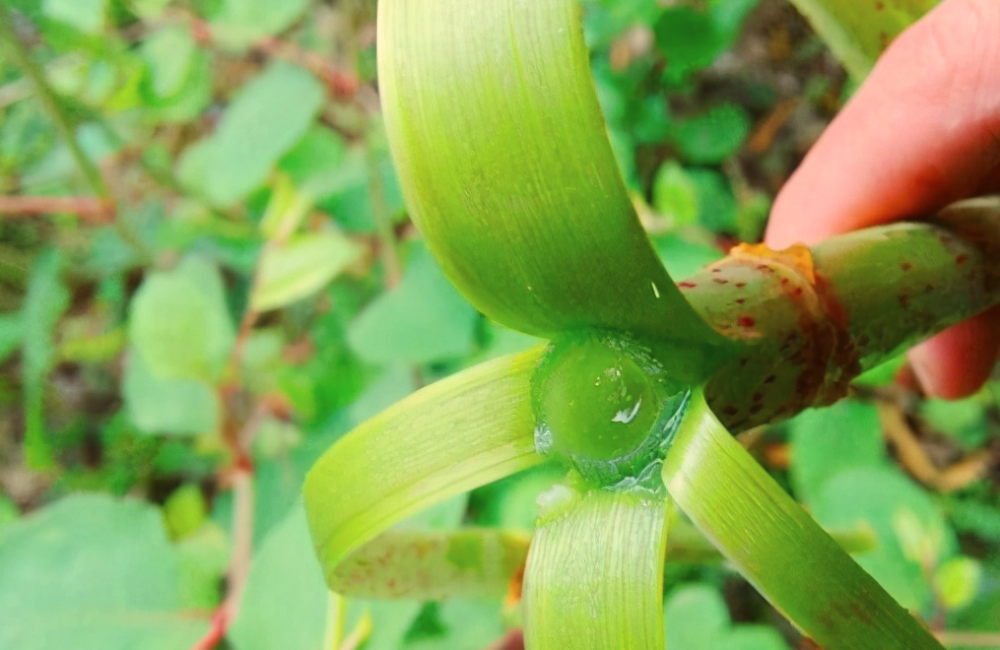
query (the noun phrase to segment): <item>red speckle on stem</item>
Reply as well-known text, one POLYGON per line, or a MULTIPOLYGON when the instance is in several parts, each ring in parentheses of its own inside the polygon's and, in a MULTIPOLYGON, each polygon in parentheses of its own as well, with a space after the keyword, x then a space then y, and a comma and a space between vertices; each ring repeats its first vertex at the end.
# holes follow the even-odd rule
POLYGON ((717 284, 723 285, 728 284, 729 281, 725 279, 720 278, 716 278, 712 280, 717 284))
POLYGON ((682 281, 677 285, 681 288, 695 288, 697 285, 694 283, 686 281, 682 281))
POLYGON ((750 316, 746 315, 742 315, 737 318, 737 323, 740 327, 749 328, 753 327, 755 324, 755 320, 750 316))
POLYGON ((803 295, 804 291, 804 289, 800 286, 801 287, 796 287, 793 292, 794 297, 799 297, 803 295))
POLYGON ((958 255, 955 259, 956 264, 959 265, 963 265, 968 260, 968 256, 963 254, 962 255, 958 255))
POLYGON ((742 305, 746 302, 746 300, 742 298, 739 298, 735 300, 736 305, 737 304, 742 305))
POLYGON ((756 403, 762 401, 763 397, 762 393, 756 392, 758 393, 754 393, 752 397, 752 401, 756 403))
POLYGON ((879 1, 875 3, 875 7, 877 11, 883 11, 885 7, 884 3, 885 2, 879 1))
POLYGON ((912 265, 908 262, 904 262, 900 265, 903 271, 908 271, 912 269, 912 265))
POLYGON ((743 282, 738 282, 736 283, 735 284, 736 288, 741 289, 745 287, 747 283, 743 282))
POLYGON ((730 416, 734 416, 738 413, 738 409, 731 405, 727 405, 722 409, 723 413, 730 416))
POLYGON ((904 294, 899 296, 898 300, 903 309, 908 309, 908 306, 909 296, 908 296, 904 294))

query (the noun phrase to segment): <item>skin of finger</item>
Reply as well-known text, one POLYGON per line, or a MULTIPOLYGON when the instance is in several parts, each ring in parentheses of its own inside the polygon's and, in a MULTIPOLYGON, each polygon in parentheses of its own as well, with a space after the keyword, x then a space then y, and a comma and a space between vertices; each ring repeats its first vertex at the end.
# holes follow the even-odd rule
POLYGON ((1000 306, 953 327, 912 349, 908 356, 913 372, 927 394, 947 399, 958 399, 975 393, 989 377, 1000 350, 1000 306))
POLYGON ((1000 159, 1000 7, 998 0, 946 0, 892 44, 861 88, 824 133, 776 199, 766 239, 771 246, 781 248, 797 242, 812 244, 826 237, 870 225, 925 215, 948 203, 980 191, 987 182, 994 182, 1000 159))
MULTIPOLYGON (((893 43, 864 85, 819 140, 776 200, 766 238, 771 247, 782 248, 797 242, 814 243, 826 237, 870 225, 925 215, 952 201, 974 194, 1000 190, 1000 83, 997 79, 1000 61, 1000 2, 993 0, 947 0, 893 43)), ((914 372, 928 394, 955 399, 973 393, 989 375, 1000 344, 1000 312, 994 311, 952 328, 911 351, 914 372)))

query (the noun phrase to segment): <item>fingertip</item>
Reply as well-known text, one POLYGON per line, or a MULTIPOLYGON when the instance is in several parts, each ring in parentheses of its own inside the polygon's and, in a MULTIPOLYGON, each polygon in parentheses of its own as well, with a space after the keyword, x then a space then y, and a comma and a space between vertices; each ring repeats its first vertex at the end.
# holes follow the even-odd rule
POLYGON ((996 362, 1000 348, 1000 306, 990 310, 950 328, 940 334, 912 349, 908 355, 914 373, 928 395, 945 399, 959 399, 973 394, 978 391, 989 377, 996 362))

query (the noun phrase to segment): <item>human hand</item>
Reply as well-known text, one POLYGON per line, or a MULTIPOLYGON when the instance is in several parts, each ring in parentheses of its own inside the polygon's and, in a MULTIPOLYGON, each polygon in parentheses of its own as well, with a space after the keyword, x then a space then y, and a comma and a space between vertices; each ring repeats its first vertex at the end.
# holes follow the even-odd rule
MULTIPOLYGON (((823 134, 777 197, 765 239, 770 247, 780 249, 795 243, 813 244, 827 237, 863 227, 909 218, 925 217, 955 200, 1000 191, 1000 3, 996 0, 946 0, 892 43, 861 88, 823 134)), ((1000 351, 1000 308, 995 308, 945 331, 908 352, 911 368, 927 394, 956 399, 974 393, 988 377, 1000 351)))

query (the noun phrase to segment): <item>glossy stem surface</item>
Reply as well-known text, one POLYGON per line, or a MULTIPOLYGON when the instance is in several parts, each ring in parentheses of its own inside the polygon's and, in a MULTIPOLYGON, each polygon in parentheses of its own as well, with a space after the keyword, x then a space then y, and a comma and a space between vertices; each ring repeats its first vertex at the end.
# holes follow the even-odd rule
POLYGON ((714 374, 706 393, 709 403, 728 428, 735 431, 786 418, 806 408, 831 404, 847 394, 849 384, 857 375, 899 353, 911 345, 1000 302, 1000 196, 958 203, 935 216, 935 223, 898 223, 833 237, 810 249, 800 245, 777 253, 759 245, 738 247, 726 258, 678 284, 701 315, 718 331, 748 345, 714 374))

